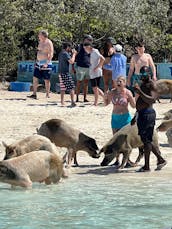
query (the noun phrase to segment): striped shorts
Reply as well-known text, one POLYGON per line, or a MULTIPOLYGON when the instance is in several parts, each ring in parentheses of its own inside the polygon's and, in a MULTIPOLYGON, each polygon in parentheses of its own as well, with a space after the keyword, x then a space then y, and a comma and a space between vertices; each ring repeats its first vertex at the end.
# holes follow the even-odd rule
POLYGON ((72 76, 68 73, 63 73, 59 74, 60 90, 63 91, 69 91, 69 92, 75 88, 74 82, 72 76))

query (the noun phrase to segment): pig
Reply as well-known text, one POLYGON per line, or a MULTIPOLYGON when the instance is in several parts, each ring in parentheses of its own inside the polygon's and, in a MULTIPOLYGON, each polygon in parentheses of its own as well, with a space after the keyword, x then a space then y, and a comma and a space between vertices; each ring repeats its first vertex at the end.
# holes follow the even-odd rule
POLYGON ((53 154, 48 151, 42 150, 38 150, 40 151, 34 151, 17 157, 6 160, 1 161, 0 164, 0 182, 11 184, 13 186, 20 186, 26 188, 32 187, 32 182, 45 182, 45 184, 58 183, 60 180, 62 176, 63 172, 63 165, 60 158, 55 154, 53 154))
POLYGON ((163 131, 167 131, 168 129, 172 128, 172 119, 168 120, 166 120, 161 123, 157 128, 157 130, 163 132, 163 131))
MULTIPOLYGON (((59 153, 56 146, 47 138, 43 136, 35 134, 13 143, 9 145, 8 145, 4 142, 2 142, 5 147, 5 155, 4 160, 20 156, 33 151, 44 150, 48 151, 55 154, 59 157, 61 158, 62 163, 63 165, 63 159, 59 153)), ((63 170, 63 177, 68 177, 68 174, 64 167, 63 170)))
POLYGON ((56 146, 61 147, 65 147, 69 150, 68 151, 66 155, 67 161, 67 166, 70 167, 72 162, 73 157, 74 159, 74 165, 75 163, 78 167, 78 163, 76 157, 76 152, 80 150, 88 152, 89 155, 93 158, 99 158, 98 146, 97 145, 95 139, 92 138, 83 133, 79 130, 74 128, 70 125, 65 122, 65 121, 58 119, 50 119, 42 124, 38 130, 37 128, 37 133, 46 137, 50 139, 56 146))
POLYGON ((32 151, 41 150, 46 150, 52 153, 59 154, 59 153, 56 146, 47 138, 46 137, 35 134, 18 141, 15 142, 9 145, 8 145, 4 142, 2 142, 5 148, 5 155, 4 160, 19 156, 30 152, 32 151))
MULTIPOLYGON (((136 161, 138 163, 141 158, 143 155, 143 144, 139 135, 138 134, 138 129, 136 124, 134 125, 130 125, 130 124, 125 126, 116 133, 114 135, 102 148, 100 151, 100 155, 103 151, 105 155, 105 156, 102 162, 101 161, 101 166, 105 166, 109 164, 116 156, 119 156, 119 154, 123 154, 122 164, 117 167, 119 169, 123 169, 125 165, 128 160, 133 148, 139 148, 139 155, 136 161)), ((156 146, 158 146, 158 140, 157 133, 158 132, 154 131, 153 141, 156 146)))
MULTIPOLYGON (((159 96, 163 95, 167 95, 170 94, 170 104, 172 101, 172 80, 168 79, 159 79, 161 80, 157 80, 156 83, 157 91, 159 96)), ((158 101, 160 102, 159 99, 158 101)))
POLYGON ((167 130, 166 134, 168 141, 170 147, 172 147, 172 128, 171 128, 167 130))
POLYGON ((164 118, 162 119, 167 120, 172 119, 172 109, 168 110, 168 111, 164 113, 164 118))

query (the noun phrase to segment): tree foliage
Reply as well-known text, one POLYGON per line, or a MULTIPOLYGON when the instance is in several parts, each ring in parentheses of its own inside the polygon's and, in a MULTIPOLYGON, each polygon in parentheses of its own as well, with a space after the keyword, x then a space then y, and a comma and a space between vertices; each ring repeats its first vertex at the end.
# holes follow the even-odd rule
POLYGON ((67 40, 72 41, 76 44, 82 41, 83 34, 90 33, 94 37, 96 45, 100 47, 105 38, 109 36, 114 37, 118 43, 124 45, 127 56, 130 57, 134 51, 133 46, 136 39, 142 38, 145 39, 147 51, 153 55, 155 61, 162 61, 165 59, 171 60, 172 40, 172 31, 171 27, 172 17, 172 4, 170 0, 105 0, 82 0, 78 1, 70 0, 26 0, 0 0, 0 53, 1 59, 0 64, 0 68, 5 67, 8 69, 15 69, 18 60, 22 60, 35 59, 37 43, 37 34, 40 29, 47 29, 54 44, 56 52, 54 58, 57 59, 57 53, 61 46, 62 42, 67 40))

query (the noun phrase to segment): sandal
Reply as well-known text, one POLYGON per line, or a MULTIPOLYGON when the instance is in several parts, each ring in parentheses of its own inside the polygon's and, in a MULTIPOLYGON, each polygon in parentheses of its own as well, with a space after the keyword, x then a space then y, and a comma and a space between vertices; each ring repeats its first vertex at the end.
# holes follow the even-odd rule
POLYGON ((159 164, 157 164, 157 169, 156 167, 155 171, 158 171, 162 169, 167 163, 167 161, 165 161, 159 164))

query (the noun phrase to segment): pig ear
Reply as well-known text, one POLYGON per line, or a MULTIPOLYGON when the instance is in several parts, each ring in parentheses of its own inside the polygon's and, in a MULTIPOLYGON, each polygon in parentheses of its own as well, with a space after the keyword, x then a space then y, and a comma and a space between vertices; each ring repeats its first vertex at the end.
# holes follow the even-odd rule
POLYGON ((6 149, 8 146, 3 140, 2 142, 3 145, 6 149))

